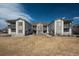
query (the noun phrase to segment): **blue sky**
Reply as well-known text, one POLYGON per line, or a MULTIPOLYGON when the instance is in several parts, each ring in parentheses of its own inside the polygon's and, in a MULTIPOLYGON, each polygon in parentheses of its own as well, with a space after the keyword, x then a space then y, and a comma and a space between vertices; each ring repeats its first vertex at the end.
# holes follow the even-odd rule
POLYGON ((78 19, 79 13, 79 4, 60 4, 62 3, 58 4, 53 3, 49 4, 44 4, 46 3, 42 4, 22 4, 27 11, 24 12, 28 13, 34 20, 34 21, 39 22, 37 21, 42 22, 40 21, 45 22, 52 22, 50 21, 57 19, 55 18, 60 18, 65 17, 70 19, 74 19, 72 18, 77 17, 78 19))
POLYGON ((58 4, 54 3, 36 3, 38 4, 34 3, 29 3, 23 4, 25 3, 21 4, 17 4, 19 3, 13 4, 14 3, 10 4, 12 3, 9 3, 5 4, 0 4, 0 28, 2 28, 6 26, 7 25, 5 21, 7 19, 15 19, 21 16, 23 16, 27 21, 32 22, 30 21, 37 22, 50 22, 58 18, 62 18, 65 17, 65 18, 73 20, 74 18, 75 21, 74 22, 79 24, 79 4, 75 3, 76 4, 73 4, 69 3, 71 4, 63 3, 56 3, 58 4))

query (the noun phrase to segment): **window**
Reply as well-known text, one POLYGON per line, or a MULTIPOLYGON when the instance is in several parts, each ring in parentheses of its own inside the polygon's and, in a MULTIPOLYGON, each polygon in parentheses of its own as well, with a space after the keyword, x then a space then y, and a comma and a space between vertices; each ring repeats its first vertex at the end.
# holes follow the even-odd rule
POLYGON ((22 33, 22 30, 19 30, 19 33, 22 33))
POLYGON ((69 32, 69 28, 64 28, 64 32, 69 32))
POLYGON ((22 26, 22 22, 19 22, 19 26, 22 26))
POLYGON ((16 29, 14 28, 11 29, 12 32, 16 32, 16 29))
POLYGON ((62 26, 62 22, 61 21, 57 21, 56 23, 57 27, 60 26, 62 26))
POLYGON ((37 27, 39 28, 37 29, 42 30, 42 27, 40 26, 37 27))

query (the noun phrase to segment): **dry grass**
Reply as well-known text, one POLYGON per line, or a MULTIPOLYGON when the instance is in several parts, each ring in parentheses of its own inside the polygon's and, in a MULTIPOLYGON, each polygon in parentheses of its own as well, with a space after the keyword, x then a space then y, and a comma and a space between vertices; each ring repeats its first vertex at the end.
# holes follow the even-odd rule
POLYGON ((42 35, 44 36, 40 35, 42 36, 39 36, 35 35, 37 36, 33 35, 32 36, 22 37, 0 37, 0 55, 33 55, 37 56, 38 55, 43 55, 41 56, 46 55, 48 56, 49 55, 79 55, 79 38, 77 37, 49 37, 42 35))

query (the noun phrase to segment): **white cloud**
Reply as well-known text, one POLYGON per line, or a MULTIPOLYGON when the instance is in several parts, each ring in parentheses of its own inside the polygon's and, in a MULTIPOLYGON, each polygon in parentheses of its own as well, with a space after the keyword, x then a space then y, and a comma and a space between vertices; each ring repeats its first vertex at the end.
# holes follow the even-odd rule
POLYGON ((79 17, 73 17, 73 23, 74 25, 79 24, 79 17))
POLYGON ((1 20, 0 23, 3 22, 3 24, 0 25, 3 25, 5 23, 4 20, 6 20, 6 19, 15 19, 18 18, 19 16, 22 16, 25 17, 27 21, 29 21, 30 22, 31 20, 34 20, 29 15, 23 12, 24 10, 23 6, 21 4, 13 4, 13 3, 2 4, 4 3, 0 4, 0 19, 1 20), (27 19, 27 18, 29 18, 27 19), (29 19, 29 20, 28 20, 29 19))
POLYGON ((79 17, 75 17, 72 19, 76 19, 79 20, 79 17))
POLYGON ((3 20, 0 20, 0 29, 5 28, 7 26, 7 22, 6 24, 5 20, 1 19, 3 20))

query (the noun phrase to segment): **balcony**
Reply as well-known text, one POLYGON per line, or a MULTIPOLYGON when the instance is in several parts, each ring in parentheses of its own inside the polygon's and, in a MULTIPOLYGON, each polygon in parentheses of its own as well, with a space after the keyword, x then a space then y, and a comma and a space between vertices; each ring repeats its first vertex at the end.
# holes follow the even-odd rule
POLYGON ((17 27, 14 25, 10 25, 10 26, 12 29, 17 27))
POLYGON ((70 26, 70 24, 64 24, 64 28, 69 28, 70 26))

